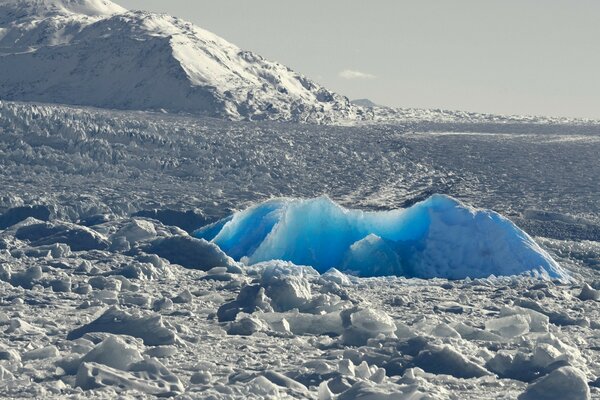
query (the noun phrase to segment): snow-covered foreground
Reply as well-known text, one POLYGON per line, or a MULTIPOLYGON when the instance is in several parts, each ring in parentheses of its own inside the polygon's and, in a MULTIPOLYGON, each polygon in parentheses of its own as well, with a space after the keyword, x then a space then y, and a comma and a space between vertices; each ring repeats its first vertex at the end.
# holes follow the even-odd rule
POLYGON ((336 127, 268 123, 250 124, 137 112, 123 112, 1 102, 0 107, 0 330, 0 396, 33 398, 143 396, 172 395, 181 398, 274 398, 523 399, 582 399, 600 396, 599 316, 600 216, 598 193, 600 138, 598 126, 509 123, 465 123, 422 120, 395 126, 336 127), (275 261, 246 266, 229 257, 215 244, 189 236, 192 231, 273 196, 310 198, 325 194, 345 207, 384 211, 411 206, 435 193, 445 193, 477 207, 492 209, 507 216, 532 236, 570 275, 574 281, 542 280, 522 276, 461 279, 356 278, 334 270, 321 275, 313 269, 275 261))

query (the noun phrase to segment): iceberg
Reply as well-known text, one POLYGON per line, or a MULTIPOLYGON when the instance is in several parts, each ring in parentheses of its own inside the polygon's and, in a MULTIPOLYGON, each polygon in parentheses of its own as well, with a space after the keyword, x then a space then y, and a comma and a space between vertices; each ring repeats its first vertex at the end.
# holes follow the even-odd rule
POLYGON ((194 232, 196 237, 215 242, 228 256, 248 265, 271 260, 283 260, 299 265, 312 266, 322 274, 332 268, 363 277, 388 276, 459 279, 526 274, 547 278, 568 279, 568 274, 531 237, 508 219, 493 211, 476 209, 446 195, 434 195, 408 208, 378 212, 347 209, 324 197, 309 199, 277 198, 253 206, 194 232))

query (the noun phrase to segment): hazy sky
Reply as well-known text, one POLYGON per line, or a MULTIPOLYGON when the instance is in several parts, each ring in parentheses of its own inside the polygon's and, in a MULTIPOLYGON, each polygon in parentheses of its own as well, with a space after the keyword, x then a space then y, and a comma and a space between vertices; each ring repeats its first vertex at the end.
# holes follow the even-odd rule
POLYGON ((275 0, 115 0, 126 8, 163 12, 185 18, 243 48, 284 64, 331 89, 352 98, 368 98, 378 103, 392 106, 453 109, 508 114, 532 114, 600 118, 600 0, 507 0, 499 1, 477 0, 371 0, 305 0, 301 1, 275 0))

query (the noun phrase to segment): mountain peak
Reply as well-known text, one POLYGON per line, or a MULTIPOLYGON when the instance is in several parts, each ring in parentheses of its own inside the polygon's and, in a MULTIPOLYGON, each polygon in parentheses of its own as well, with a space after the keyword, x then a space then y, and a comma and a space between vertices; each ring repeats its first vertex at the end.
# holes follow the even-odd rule
POLYGON ((108 0, 0 0, 0 8, 8 9, 16 13, 17 18, 56 15, 67 15, 78 14, 93 17, 108 16, 126 12, 126 9, 108 0))
POLYGON ((38 101, 121 109, 162 110, 237 120, 278 120, 323 123, 338 120, 365 119, 365 110, 351 104, 347 98, 332 92, 281 64, 267 60, 256 54, 243 50, 214 34, 176 17, 139 11, 130 12, 106 0, 0 0, 0 27, 6 26, 0 38, 0 98, 23 101, 38 101))

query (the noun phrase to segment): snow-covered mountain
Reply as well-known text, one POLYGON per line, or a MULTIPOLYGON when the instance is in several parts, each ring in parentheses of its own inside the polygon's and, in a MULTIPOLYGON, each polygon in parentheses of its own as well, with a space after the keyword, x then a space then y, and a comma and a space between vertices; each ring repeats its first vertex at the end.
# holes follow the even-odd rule
POLYGON ((351 100, 351 103, 358 106, 370 108, 379 107, 386 107, 377 104, 371 100, 366 98, 360 98, 362 99, 357 99, 351 100))
POLYGON ((166 15, 127 10, 107 0, 0 0, 0 98, 7 100, 37 101, 95 106, 103 108, 161 110, 232 119, 326 122, 347 119, 364 119, 367 111, 350 103, 346 97, 334 93, 280 64, 268 61, 256 54, 243 50, 219 37, 188 22, 166 15))

